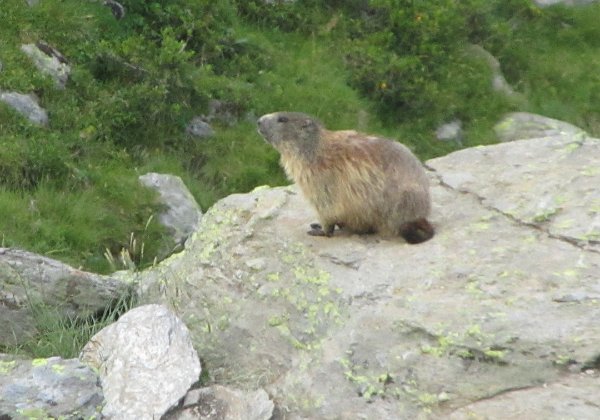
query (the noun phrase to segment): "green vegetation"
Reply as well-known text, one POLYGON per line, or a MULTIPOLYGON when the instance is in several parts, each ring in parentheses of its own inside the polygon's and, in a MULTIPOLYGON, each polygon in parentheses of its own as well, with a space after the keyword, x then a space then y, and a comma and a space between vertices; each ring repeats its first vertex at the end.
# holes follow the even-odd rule
POLYGON ((131 295, 126 295, 112 303, 109 307, 98 313, 87 316, 73 316, 65 317, 63 312, 60 308, 47 305, 33 299, 28 302, 37 332, 35 336, 29 338, 20 345, 10 346, 0 342, 0 352, 25 355, 35 358, 45 358, 58 355, 64 358, 76 358, 83 347, 90 339, 94 335, 105 327, 113 323, 124 313, 135 306, 135 297, 131 295))
POLYGON ((153 195, 138 184, 137 176, 152 170, 180 175, 204 209, 226 194, 247 191, 260 184, 280 185, 287 183, 278 165, 278 156, 255 134, 254 117, 278 110, 299 110, 318 116, 330 129, 356 128, 400 139, 424 159, 450 152, 459 146, 434 140, 435 127, 458 117, 464 124, 463 146, 494 143, 491 128, 505 111, 526 110, 571 122, 597 135, 600 131, 600 4, 576 8, 553 7, 541 10, 528 0, 411 1, 407 0, 301 0, 291 2, 183 0, 154 1, 122 0, 128 14, 119 22, 102 3, 77 0, 45 0, 30 8, 24 0, 4 0, 0 12, 0 63, 0 90, 36 94, 50 115, 50 128, 36 127, 2 104, 0 109, 0 245, 26 248, 92 271, 111 272, 110 254, 116 258, 124 247, 139 268, 151 263, 165 235, 153 216, 159 209, 153 195), (20 50, 21 44, 44 40, 62 52, 73 68, 66 90, 57 90, 49 78, 39 73, 20 50), (467 55, 465 47, 472 42, 481 45, 497 57, 509 82, 522 95, 511 100, 491 90, 490 70, 483 60, 467 55), (211 99, 223 102, 232 118, 212 120, 217 136, 206 140, 192 139, 185 132, 185 125, 196 115, 207 114, 211 99))

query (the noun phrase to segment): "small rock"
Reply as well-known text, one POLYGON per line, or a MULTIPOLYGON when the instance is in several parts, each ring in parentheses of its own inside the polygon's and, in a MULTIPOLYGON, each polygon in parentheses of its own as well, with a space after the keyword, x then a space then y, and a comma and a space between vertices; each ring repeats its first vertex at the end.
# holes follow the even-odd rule
POLYGON ((91 418, 98 417, 97 407, 101 406, 103 402, 103 394, 98 382, 98 377, 92 370, 75 359, 64 360, 59 357, 44 358, 31 360, 22 359, 15 356, 0 354, 0 419, 23 418, 91 418))
POLYGON ((99 372, 106 401, 102 414, 113 419, 159 418, 182 398, 193 383, 198 380, 201 370, 199 358, 192 345, 188 329, 183 322, 164 306, 153 304, 139 307, 131 310, 125 314, 115 323, 103 329, 88 342, 82 351, 80 359, 99 372))
POLYGON ((191 135, 200 138, 208 138, 213 137, 215 133, 211 126, 200 117, 194 117, 191 121, 186 128, 186 132, 191 135))
POLYGON ((182 247, 189 236, 195 231, 202 216, 202 211, 193 196, 179 177, 167 174, 152 173, 148 173, 139 177, 139 181, 145 186, 155 190, 159 193, 161 202, 167 207, 159 216, 159 220, 170 232, 173 239, 173 243, 171 247, 159 253, 159 258, 161 259, 167 256, 175 250, 182 247))
POLYGON ((268 420, 272 418, 274 406, 268 395, 264 390, 260 389, 256 391, 246 393, 238 390, 231 389, 218 385, 189 391, 184 400, 182 408, 175 410, 164 417, 167 420, 191 420, 195 419, 210 420, 268 420))
POLYGON ((46 110, 39 106, 37 97, 34 95, 28 95, 15 92, 2 92, 0 95, 0 101, 5 103, 29 119, 32 123, 43 126, 48 126, 48 116, 46 110))
POLYGON ((455 141, 459 143, 461 142, 463 136, 462 127, 462 122, 459 120, 454 120, 450 122, 439 126, 436 130, 436 139, 443 141, 455 141))

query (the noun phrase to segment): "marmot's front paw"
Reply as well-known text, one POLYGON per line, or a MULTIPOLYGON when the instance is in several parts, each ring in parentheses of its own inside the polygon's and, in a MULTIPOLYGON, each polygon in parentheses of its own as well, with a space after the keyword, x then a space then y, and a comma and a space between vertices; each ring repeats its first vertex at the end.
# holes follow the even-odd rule
POLYGON ((321 224, 317 223, 313 223, 309 225, 311 229, 307 233, 312 236, 320 236, 331 237, 333 234, 333 228, 327 230, 327 231, 322 228, 321 224))

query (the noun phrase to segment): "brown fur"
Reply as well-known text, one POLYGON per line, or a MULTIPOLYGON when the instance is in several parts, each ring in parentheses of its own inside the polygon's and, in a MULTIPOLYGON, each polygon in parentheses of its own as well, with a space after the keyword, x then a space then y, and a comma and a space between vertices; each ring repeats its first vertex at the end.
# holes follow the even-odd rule
POLYGON ((336 225, 357 233, 368 233, 377 232, 385 236, 401 235, 410 243, 418 243, 430 239, 434 234, 433 228, 427 220, 430 210, 430 201, 428 179, 420 162, 406 147, 397 142, 352 131, 330 131, 306 114, 286 112, 280 112, 265 115, 258 120, 259 133, 281 153, 281 163, 288 177, 298 184, 307 198, 315 207, 319 215, 321 225, 313 224, 308 234, 331 236, 336 225))

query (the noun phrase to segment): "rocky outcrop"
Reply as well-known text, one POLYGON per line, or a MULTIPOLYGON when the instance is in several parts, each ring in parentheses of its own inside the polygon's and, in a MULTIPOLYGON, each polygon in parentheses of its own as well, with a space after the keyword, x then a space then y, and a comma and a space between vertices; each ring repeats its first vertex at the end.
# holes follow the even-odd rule
POLYGON ((163 249, 159 252, 158 259, 161 260, 175 251, 180 251, 183 247, 186 240, 197 228, 202 215, 202 211, 193 196, 179 177, 173 175, 153 173, 148 173, 139 177, 140 182, 145 186, 158 192, 162 204, 166 207, 159 215, 159 220, 162 225, 166 227, 172 238, 171 244, 165 249, 163 249))
POLYGON ((554 137, 565 136, 571 138, 575 141, 587 137, 587 133, 581 129, 571 124, 558 120, 535 114, 524 112, 514 112, 506 115, 494 128, 495 133, 500 141, 505 142, 517 140, 547 137, 554 137))
POLYGON ((187 328, 174 314, 162 305, 146 305, 133 309, 125 314, 115 323, 107 327, 94 336, 82 350, 81 359, 99 372, 106 401, 101 414, 112 419, 159 418, 185 395, 190 386, 198 380, 201 371, 199 358, 192 345, 187 328))
POLYGON ((15 249, 0 248, 0 344, 17 344, 25 341, 36 333, 35 321, 32 307, 47 307, 66 317, 75 318, 82 318, 103 310, 113 302, 130 294, 132 290, 130 286, 114 278, 81 271, 55 260, 32 253, 15 249))
MULTIPOLYGON (((221 200, 201 218, 197 231, 187 240, 186 249, 147 271, 126 274, 138 282, 141 301, 171 305, 181 320, 163 306, 154 304, 134 309, 89 341, 81 357, 100 373, 105 401, 102 415, 117 418, 165 417, 170 419, 205 418, 353 418, 563 418, 566 414, 579 418, 599 418, 600 318, 600 142, 579 131, 558 130, 537 138, 463 150, 426 162, 431 177, 436 237, 420 245, 408 245, 400 239, 384 239, 375 235, 353 235, 340 230, 330 239, 305 234, 317 217, 295 187, 261 188, 221 200), (196 351, 201 355, 212 382, 231 385, 188 390, 201 373, 196 351)), ((46 278, 46 266, 61 271, 41 257, 2 249, 9 262, 1 264, 3 309, 19 302, 21 278, 46 278), (24 261, 32 260, 45 269, 25 269, 24 261)), ((67 281, 66 295, 59 281, 55 287, 68 303, 74 302, 73 282, 67 281)), ((76 270, 63 268, 59 279, 86 276, 76 270)), ((2 410, 14 415, 24 405, 13 401, 2 410)), ((15 367, 12 359, 0 365, 0 374, 15 367)), ((16 394, 10 386, 0 391, 16 394)))
POLYGON ((232 384, 241 389, 265 388, 275 403, 275 416, 290 418, 405 418, 460 416, 468 412, 480 413, 515 404, 525 409, 520 418, 542 418, 554 408, 561 412, 581 387, 576 412, 580 418, 598 418, 600 409, 592 396, 600 393, 600 382, 587 379, 597 374, 600 343, 600 285, 598 278, 600 267, 600 140, 563 135, 464 150, 427 162, 431 175, 436 237, 422 245, 409 245, 400 240, 337 232, 333 239, 305 235, 316 216, 296 188, 260 188, 249 194, 231 196, 219 202, 203 216, 197 233, 188 241, 186 250, 139 276, 144 300, 177 302, 177 311, 190 329, 194 344, 215 382, 232 384), (536 395, 539 401, 546 396, 547 409, 535 404, 525 407, 525 398, 536 395))
POLYGON ((29 119, 29 121, 37 125, 46 126, 48 125, 48 116, 46 110, 39 105, 37 97, 34 95, 28 95, 15 92, 0 92, 0 102, 4 102, 4 103, 29 119))
POLYGON ((97 376, 92 370, 75 359, 66 360, 56 357, 25 360, 15 356, 0 354, 0 419, 32 419, 67 418, 71 419, 80 418, 97 418, 99 414, 98 410, 103 401, 102 391, 99 385, 97 376))

